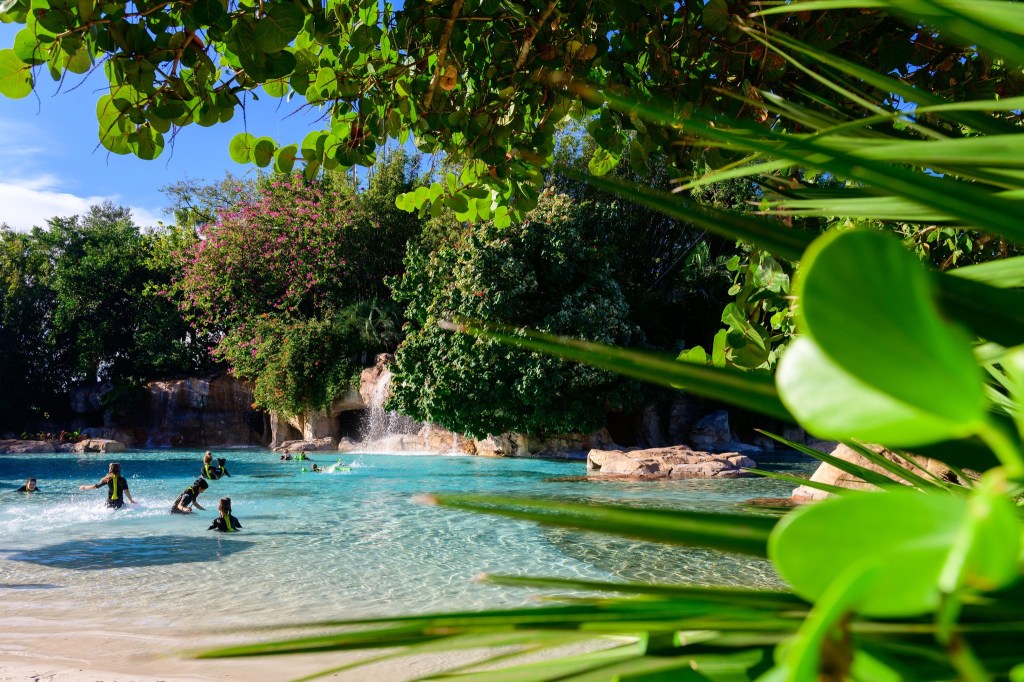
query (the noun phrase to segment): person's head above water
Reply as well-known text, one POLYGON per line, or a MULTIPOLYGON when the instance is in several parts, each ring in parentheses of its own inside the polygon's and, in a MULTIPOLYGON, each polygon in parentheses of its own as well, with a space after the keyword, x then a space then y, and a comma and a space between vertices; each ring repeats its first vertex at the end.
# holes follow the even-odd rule
POLYGON ((231 498, 227 497, 221 499, 218 505, 218 511, 223 514, 230 514, 232 510, 231 498))
POLYGON ((208 464, 212 463, 213 458, 211 453, 210 451, 206 451, 203 457, 203 460, 204 464, 208 464))
POLYGON ((207 481, 202 478, 197 478, 194 483, 192 487, 198 488, 198 491, 206 490, 209 486, 207 481))
POLYGON ((35 477, 29 477, 26 482, 25 487, 28 490, 35 490, 37 485, 35 477))
POLYGON ((219 465, 219 466, 224 467, 226 464, 226 458, 218 458, 217 461, 219 465))
POLYGON ((110 462, 108 469, 108 473, 114 475, 120 475, 121 471, 120 464, 117 462, 110 462))

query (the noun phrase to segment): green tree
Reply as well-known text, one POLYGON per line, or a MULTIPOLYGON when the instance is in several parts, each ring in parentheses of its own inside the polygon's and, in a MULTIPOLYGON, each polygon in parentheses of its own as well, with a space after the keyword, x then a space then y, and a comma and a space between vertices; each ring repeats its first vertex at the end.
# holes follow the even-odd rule
POLYGON ((603 225, 591 223, 587 208, 565 195, 545 191, 540 204, 524 221, 502 229, 491 223, 461 228, 430 254, 412 244, 406 258, 406 273, 394 289, 397 300, 408 304, 407 313, 413 324, 396 355, 391 408, 408 415, 478 437, 508 431, 536 434, 566 433, 595 430, 603 425, 605 411, 635 405, 641 397, 637 384, 606 372, 500 344, 449 333, 437 324, 462 317, 610 343, 637 344, 643 340, 639 328, 629 320, 628 304, 614 276, 613 251, 605 246, 602 236, 603 225))
POLYGON ((152 290, 160 284, 149 264, 155 240, 133 223, 129 209, 106 203, 91 208, 84 216, 52 218, 46 228, 33 228, 32 240, 47 260, 50 273, 48 285, 53 291, 52 344, 67 349, 72 381, 78 383, 109 379, 119 382, 136 383, 150 378, 195 372, 203 363, 195 341, 172 304, 152 290))

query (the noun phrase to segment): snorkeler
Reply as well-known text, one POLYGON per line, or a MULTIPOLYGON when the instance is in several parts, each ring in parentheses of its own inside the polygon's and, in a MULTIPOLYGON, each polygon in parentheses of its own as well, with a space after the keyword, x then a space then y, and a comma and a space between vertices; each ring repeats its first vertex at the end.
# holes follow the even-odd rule
POLYGON ((209 487, 207 481, 202 478, 198 478, 178 496, 172 505, 169 513, 176 514, 188 514, 193 513, 192 507, 202 510, 206 510, 198 503, 197 499, 200 493, 209 487))
POLYGON ((221 532, 235 532, 242 527, 238 519, 231 514, 231 498, 222 498, 218 505, 218 509, 220 516, 213 521, 207 530, 213 530, 221 532))
POLYGON ((128 487, 127 480, 121 474, 120 464, 116 462, 111 462, 109 466, 107 475, 97 483, 93 485, 83 485, 79 487, 80 490, 97 489, 105 485, 108 486, 108 497, 106 501, 106 506, 115 509, 120 509, 123 505, 123 497, 127 497, 128 501, 133 504, 136 503, 131 494, 128 487))
POLYGON ((324 470, 325 469, 321 468, 314 462, 312 465, 312 467, 311 471, 314 472, 323 472, 324 470))
POLYGON ((36 479, 33 477, 29 477, 24 485, 12 492, 23 492, 27 493, 38 492, 39 490, 36 483, 36 479))
POLYGON ((224 476, 232 477, 226 468, 226 458, 217 458, 218 466, 212 466, 213 456, 209 450, 204 454, 203 461, 203 468, 201 474, 202 477, 212 480, 216 480, 224 476))

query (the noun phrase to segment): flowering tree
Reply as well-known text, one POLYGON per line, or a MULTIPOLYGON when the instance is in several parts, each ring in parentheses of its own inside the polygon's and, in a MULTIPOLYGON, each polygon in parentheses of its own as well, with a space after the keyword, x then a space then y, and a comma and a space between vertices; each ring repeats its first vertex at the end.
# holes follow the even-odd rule
MULTIPOLYGON (((200 227, 200 240, 180 253, 181 272, 169 292, 189 321, 198 328, 219 335, 211 353, 228 363, 237 376, 255 381, 255 397, 260 406, 290 414, 324 407, 344 389, 368 351, 384 350, 393 339, 366 336, 362 318, 388 305, 373 303, 386 292, 382 281, 400 267, 406 230, 416 230, 415 219, 398 226, 378 220, 373 214, 375 202, 365 200, 344 176, 329 176, 312 183, 297 175, 276 178, 258 190, 256 197, 221 211, 216 222, 200 227), (396 240, 394 263, 379 256, 381 240, 396 240)), ((407 159, 396 154, 375 177, 391 180, 397 172, 404 180, 390 185, 395 192, 407 190, 407 159)))

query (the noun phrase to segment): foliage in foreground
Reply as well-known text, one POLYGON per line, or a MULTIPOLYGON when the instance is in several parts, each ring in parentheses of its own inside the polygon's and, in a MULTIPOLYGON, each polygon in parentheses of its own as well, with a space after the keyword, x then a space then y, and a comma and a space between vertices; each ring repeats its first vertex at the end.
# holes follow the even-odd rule
MULTIPOLYGON (((646 189, 618 186, 623 194, 747 242, 780 258, 800 262, 794 287, 798 336, 773 375, 686 362, 470 321, 460 324, 463 331, 726 399, 773 416, 792 419, 822 437, 908 448, 978 473, 979 480, 964 487, 909 469, 874 493, 835 490, 837 497, 778 518, 577 505, 543 500, 447 495, 432 499, 440 505, 555 525, 767 557, 790 587, 787 591, 731 590, 643 584, 604 584, 537 578, 491 577, 497 583, 595 594, 591 597, 566 597, 563 604, 520 610, 445 614, 338 623, 339 633, 210 652, 222 656, 400 647, 399 654, 509 646, 536 651, 601 635, 611 636, 608 650, 498 670, 458 669, 433 678, 465 680, 758 680, 769 682, 1023 679, 1024 675, 1021 493, 1024 485, 1024 259, 1018 257, 938 272, 921 263, 898 238, 874 228, 837 228, 820 235, 799 229, 801 215, 855 216, 870 223, 937 224, 974 230, 1011 243, 1024 241, 1022 229, 1020 99, 944 98, 790 38, 747 31, 769 51, 820 75, 835 94, 819 108, 798 105, 761 89, 755 100, 794 123, 768 132, 708 111, 680 119, 645 97, 625 99, 610 91, 589 93, 611 109, 675 125, 709 145, 747 154, 745 163, 714 173, 707 181, 738 175, 775 174, 799 167, 816 169, 843 181, 840 186, 790 185, 773 208, 795 222, 793 229, 771 218, 708 211, 646 189), (880 105, 878 91, 917 105, 912 116, 880 105)), ((1021 4, 989 2, 842 2, 792 4, 767 13, 856 6, 921 12, 947 39, 979 47, 983 58, 1023 67, 1021 4)))

